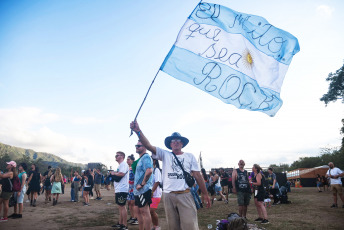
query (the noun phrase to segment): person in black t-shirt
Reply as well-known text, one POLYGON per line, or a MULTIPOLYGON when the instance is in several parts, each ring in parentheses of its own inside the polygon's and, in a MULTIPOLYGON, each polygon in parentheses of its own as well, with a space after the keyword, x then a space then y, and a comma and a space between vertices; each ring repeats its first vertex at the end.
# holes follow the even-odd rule
POLYGON ((52 187, 51 183, 50 178, 51 177, 53 173, 51 167, 52 166, 48 166, 48 170, 43 174, 43 180, 44 180, 43 184, 45 192, 45 203, 49 203, 47 202, 51 201, 51 191, 52 187))

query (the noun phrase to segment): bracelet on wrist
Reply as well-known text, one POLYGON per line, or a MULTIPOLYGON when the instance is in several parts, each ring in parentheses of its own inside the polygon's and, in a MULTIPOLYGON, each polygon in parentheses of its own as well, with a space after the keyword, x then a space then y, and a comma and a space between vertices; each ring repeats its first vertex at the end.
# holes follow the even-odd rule
POLYGON ((140 137, 141 131, 140 129, 138 132, 135 133, 139 136, 137 137, 140 137))

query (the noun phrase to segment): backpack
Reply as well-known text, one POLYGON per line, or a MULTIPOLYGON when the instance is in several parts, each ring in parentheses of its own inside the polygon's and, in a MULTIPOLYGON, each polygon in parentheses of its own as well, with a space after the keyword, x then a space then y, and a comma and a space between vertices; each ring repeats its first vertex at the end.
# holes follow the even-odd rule
POLYGON ((241 217, 236 213, 230 213, 227 219, 229 223, 228 228, 230 230, 248 230, 247 221, 245 218, 241 217))
POLYGON ((14 192, 20 192, 21 190, 21 184, 18 176, 15 176, 12 180, 13 180, 13 184, 12 182, 11 179, 8 178, 10 182, 11 190, 14 192))

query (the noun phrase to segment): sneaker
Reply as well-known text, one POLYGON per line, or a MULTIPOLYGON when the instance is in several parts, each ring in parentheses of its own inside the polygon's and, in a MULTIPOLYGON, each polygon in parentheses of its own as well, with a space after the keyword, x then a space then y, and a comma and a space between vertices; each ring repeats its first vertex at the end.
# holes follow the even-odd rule
POLYGON ((161 230, 161 227, 159 226, 157 226, 156 225, 155 230, 161 230))
POLYGON ((8 218, 13 218, 18 214, 14 213, 10 215, 9 214, 8 218))
POLYGON ((219 198, 218 201, 222 201, 222 198, 219 198))
POLYGON ((12 216, 13 219, 22 218, 22 214, 16 214, 13 218, 12 216))
POLYGON ((341 207, 344 208, 344 205, 341 207))
POLYGON ((110 226, 113 228, 120 228, 121 226, 121 224, 117 223, 117 224, 110 226))
POLYGON ((8 221, 8 218, 0 218, 0 222, 4 222, 8 221))
POLYGON ((128 230, 127 226, 123 225, 118 229, 121 230, 128 230))
POLYGON ((84 206, 89 206, 89 204, 88 203, 84 203, 84 206))
POLYGON ((265 220, 262 220, 261 224, 269 224, 269 221, 267 219, 263 219, 265 220))
POLYGON ((139 225, 139 223, 137 219, 138 218, 134 218, 132 223, 130 224, 135 225, 139 225))
POLYGON ((260 222, 264 220, 265 219, 263 219, 259 217, 260 218, 258 218, 253 221, 257 222, 260 222))
POLYGON ((131 217, 130 218, 127 222, 128 223, 130 223, 134 222, 135 219, 131 217))
POLYGON ((338 205, 336 204, 332 204, 331 208, 338 208, 338 205))
POLYGON ((228 200, 225 200, 224 203, 227 204, 229 203, 228 200))

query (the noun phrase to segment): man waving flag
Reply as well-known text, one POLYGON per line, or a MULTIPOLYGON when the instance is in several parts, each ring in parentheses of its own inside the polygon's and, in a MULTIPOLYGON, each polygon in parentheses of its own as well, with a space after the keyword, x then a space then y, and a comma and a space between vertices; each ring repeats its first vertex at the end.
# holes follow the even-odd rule
POLYGON ((220 5, 204 2, 200 2, 191 14, 180 31, 176 41, 163 63, 160 69, 173 77, 190 84, 218 98, 228 104, 233 104, 238 108, 264 112, 270 116, 274 116, 281 106, 280 90, 286 73, 293 56, 300 50, 297 38, 287 32, 275 27, 262 17, 238 12, 220 5))

